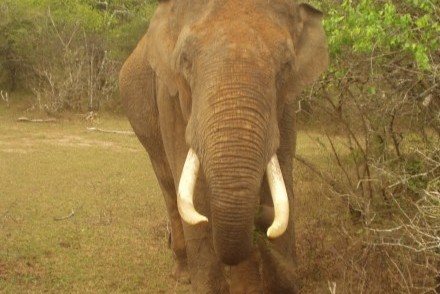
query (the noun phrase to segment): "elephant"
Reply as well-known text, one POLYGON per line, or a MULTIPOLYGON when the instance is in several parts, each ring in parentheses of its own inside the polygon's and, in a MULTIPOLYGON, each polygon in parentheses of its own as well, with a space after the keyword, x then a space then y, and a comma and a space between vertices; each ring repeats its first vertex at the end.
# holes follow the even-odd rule
POLYGON ((166 203, 167 215, 171 225, 171 247, 175 262, 172 273, 179 282, 189 278, 193 293, 295 293, 295 273, 284 268, 296 268, 293 208, 293 159, 296 145, 295 100, 305 87, 315 82, 328 67, 328 51, 326 38, 322 24, 323 13, 307 4, 298 4, 293 0, 164 0, 159 2, 146 33, 122 66, 119 77, 119 87, 124 107, 133 130, 148 154, 166 203))

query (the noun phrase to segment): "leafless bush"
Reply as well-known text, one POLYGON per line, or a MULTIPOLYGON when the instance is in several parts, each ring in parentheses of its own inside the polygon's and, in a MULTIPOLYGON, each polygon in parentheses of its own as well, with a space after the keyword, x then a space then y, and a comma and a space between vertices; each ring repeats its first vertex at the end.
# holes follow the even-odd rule
POLYGON ((440 89, 438 80, 439 60, 434 60, 436 65, 431 72, 420 72, 412 63, 401 58, 402 54, 392 54, 385 56, 375 56, 362 59, 358 57, 347 58, 351 62, 340 67, 348 69, 342 72, 332 71, 312 90, 318 94, 303 98, 302 104, 308 105, 308 116, 302 115, 304 120, 318 119, 321 130, 326 134, 327 143, 321 145, 333 154, 333 170, 329 173, 317 168, 312 160, 298 158, 313 170, 332 187, 333 192, 347 203, 354 223, 359 224, 370 233, 364 241, 370 248, 383 247, 383 256, 387 261, 391 269, 400 278, 396 280, 407 293, 426 293, 440 287, 440 240, 440 143, 440 89), (313 96, 323 97, 321 100, 312 100, 313 96), (375 67, 376 61, 382 67, 375 67))
POLYGON ((403 197, 399 195, 394 195, 399 197, 391 197, 392 205, 395 209, 394 216, 386 226, 374 225, 368 229, 373 233, 374 239, 370 242, 377 246, 393 248, 400 248, 417 258, 413 259, 418 268, 426 275, 430 277, 436 277, 436 279, 422 285, 416 283, 418 276, 410 271, 406 276, 402 273, 402 278, 404 278, 409 289, 413 288, 417 288, 424 291, 434 293, 440 289, 440 185, 440 150, 438 146, 431 153, 427 154, 418 150, 415 151, 420 157, 425 166, 425 170, 417 174, 405 174, 391 173, 382 169, 377 172, 381 173, 385 173, 385 177, 390 178, 390 182, 395 181, 387 187, 394 189, 399 186, 401 190, 415 185, 413 181, 421 178, 427 181, 426 187, 417 192, 417 197, 403 197))
POLYGON ((39 108, 55 111, 62 109, 83 110, 86 104, 89 110, 98 110, 100 105, 101 100, 111 98, 114 92, 117 84, 115 80, 116 65, 109 59, 105 51, 104 56, 98 57, 95 48, 88 52, 82 48, 63 52, 58 64, 52 64, 48 65, 42 64, 35 65, 33 69, 36 75, 32 78, 32 90, 36 97, 39 108))
POLYGON ((32 74, 29 78, 30 87, 36 98, 36 102, 39 108, 51 111, 58 111, 62 109, 69 109, 81 111, 86 107, 90 110, 98 110, 102 100, 107 100, 112 97, 116 90, 117 63, 112 61, 101 40, 96 36, 88 36, 79 23, 72 28, 59 28, 52 18, 49 10, 47 15, 48 19, 47 26, 48 35, 45 51, 37 55, 43 57, 32 64, 32 74), (56 35, 56 39, 50 37, 56 35))

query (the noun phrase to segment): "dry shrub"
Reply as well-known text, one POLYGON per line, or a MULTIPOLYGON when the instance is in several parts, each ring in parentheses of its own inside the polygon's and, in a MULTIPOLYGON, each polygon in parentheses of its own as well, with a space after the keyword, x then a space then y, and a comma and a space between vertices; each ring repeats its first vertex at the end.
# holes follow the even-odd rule
POLYGON ((62 26, 56 23, 48 10, 47 15, 48 20, 46 24, 41 37, 47 40, 44 48, 37 48, 34 55, 40 57, 29 64, 31 74, 28 75, 28 85, 36 98, 36 106, 41 110, 45 109, 51 112, 63 110, 84 111, 84 110, 95 111, 99 110, 100 103, 109 100, 117 90, 117 75, 119 63, 109 58, 103 38, 96 34, 86 33, 79 22, 71 26, 62 26))
MULTIPOLYGON (((365 56, 347 53, 346 59, 339 62, 322 81, 316 84, 309 95, 305 95, 300 102, 300 123, 305 130, 324 134, 314 143, 332 164, 324 166, 315 156, 304 157, 300 152, 297 157, 299 166, 313 173, 328 185, 319 192, 312 186, 306 194, 321 194, 309 200, 322 210, 324 200, 329 207, 323 220, 301 225, 298 234, 299 258, 309 267, 305 272, 305 279, 313 285, 304 289, 304 293, 437 293, 440 289, 440 120, 440 89, 438 82, 439 57, 433 57, 433 67, 431 71, 420 71, 412 61, 400 52, 380 56, 365 56), (344 68, 343 75, 336 68, 344 68)), ((315 210, 316 218, 322 218, 323 214, 315 210)), ((304 169, 297 177, 303 177, 304 169)))

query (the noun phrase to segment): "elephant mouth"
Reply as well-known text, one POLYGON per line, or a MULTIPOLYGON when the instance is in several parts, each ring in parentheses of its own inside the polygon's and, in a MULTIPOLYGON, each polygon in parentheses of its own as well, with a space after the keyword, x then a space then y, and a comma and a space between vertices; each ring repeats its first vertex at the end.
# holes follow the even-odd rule
MULTIPOLYGON (((289 211, 289 206, 286 188, 284 182, 278 159, 276 154, 274 154, 267 165, 266 169, 266 173, 274 206, 274 219, 267 231, 267 238, 274 239, 280 237, 286 230, 288 225, 289 211)), ((200 166, 199 159, 192 148, 188 152, 179 183, 177 201, 179 213, 184 221, 189 224, 194 225, 205 222, 208 222, 208 218, 196 211, 193 200, 194 190, 197 179, 200 166)))

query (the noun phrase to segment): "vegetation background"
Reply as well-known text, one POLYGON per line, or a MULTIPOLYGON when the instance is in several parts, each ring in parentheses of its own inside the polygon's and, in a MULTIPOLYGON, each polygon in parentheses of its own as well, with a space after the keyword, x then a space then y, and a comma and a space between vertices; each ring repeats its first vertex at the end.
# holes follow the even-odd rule
MULTIPOLYGON (((145 155, 133 136, 128 140, 117 135, 90 134, 83 130, 88 126, 129 129, 127 122, 119 116, 122 112, 117 86, 118 70, 147 28, 157 2, 140 0, 2 0, 0 6, 0 163, 0 293, 73 292, 116 292, 185 293, 186 288, 177 287, 165 273, 171 266, 171 257, 166 248, 166 220, 158 189, 145 155), (19 116, 58 119, 56 125, 24 125, 14 121, 19 116), (51 216, 68 207, 77 214, 61 221, 54 221, 51 216), (50 181, 42 191, 38 183, 50 181), (50 196, 59 193, 58 201, 50 196)), ((325 12, 324 24, 330 47, 331 64, 327 73, 298 99, 299 137, 295 179, 296 183, 299 274, 303 293, 440 293, 440 94, 439 77, 440 43, 439 4, 437 0, 315 0, 309 2, 325 12)))

